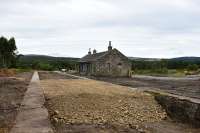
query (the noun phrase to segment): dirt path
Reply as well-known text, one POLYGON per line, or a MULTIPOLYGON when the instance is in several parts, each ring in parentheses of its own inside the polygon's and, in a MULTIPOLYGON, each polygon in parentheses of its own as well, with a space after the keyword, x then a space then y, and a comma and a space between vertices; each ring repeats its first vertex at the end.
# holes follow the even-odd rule
POLYGON ((39 77, 37 72, 35 72, 29 85, 28 89, 22 102, 22 106, 17 117, 15 126, 12 128, 11 133, 53 133, 53 131, 52 131, 48 117, 48 113, 45 107, 43 106, 44 102, 44 97, 42 88, 40 86, 39 77))
POLYGON ((23 73, 19 73, 13 77, 0 77, 0 133, 8 133, 13 126, 17 115, 18 110, 24 97, 26 91, 32 76, 32 73, 30 72, 27 72, 23 73))

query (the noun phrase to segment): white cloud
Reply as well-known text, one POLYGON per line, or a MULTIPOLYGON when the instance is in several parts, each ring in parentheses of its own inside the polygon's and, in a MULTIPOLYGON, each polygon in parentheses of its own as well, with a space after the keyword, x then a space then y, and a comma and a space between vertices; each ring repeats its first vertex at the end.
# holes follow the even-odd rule
POLYGON ((113 45, 129 56, 154 57, 196 56, 200 56, 199 52, 200 48, 199 42, 200 30, 200 3, 196 0, 175 0, 171 1, 157 0, 93 0, 49 0, 48 2, 45 0, 0 0, 0 34, 7 36, 13 36, 16 38, 19 51, 24 54, 45 54, 52 55, 73 56, 80 57, 87 53, 88 48, 95 48, 99 51, 105 50, 107 47, 107 43, 109 40, 113 40, 113 45))

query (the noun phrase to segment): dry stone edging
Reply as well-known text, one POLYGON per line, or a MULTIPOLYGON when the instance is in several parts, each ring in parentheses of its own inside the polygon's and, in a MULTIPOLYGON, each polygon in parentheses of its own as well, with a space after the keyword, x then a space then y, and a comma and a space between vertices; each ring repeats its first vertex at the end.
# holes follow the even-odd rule
POLYGON ((10 133, 53 133, 49 119, 48 111, 47 110, 44 106, 45 99, 44 98, 44 94, 42 88, 41 88, 39 79, 38 72, 34 72, 33 76, 29 85, 26 93, 22 102, 22 105, 20 109, 16 119, 16 123, 13 128, 12 128, 10 133))

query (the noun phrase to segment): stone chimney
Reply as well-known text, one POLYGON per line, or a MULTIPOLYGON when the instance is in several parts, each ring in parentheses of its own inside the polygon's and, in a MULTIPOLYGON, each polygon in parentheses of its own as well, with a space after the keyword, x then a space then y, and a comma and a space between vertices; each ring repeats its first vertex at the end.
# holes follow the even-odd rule
POLYGON ((89 55, 91 55, 91 48, 89 48, 88 56, 89 55))
POLYGON ((97 50, 95 48, 93 51, 93 54, 96 54, 97 52, 97 50))
POLYGON ((112 49, 112 43, 113 42, 109 41, 108 51, 111 51, 112 49))

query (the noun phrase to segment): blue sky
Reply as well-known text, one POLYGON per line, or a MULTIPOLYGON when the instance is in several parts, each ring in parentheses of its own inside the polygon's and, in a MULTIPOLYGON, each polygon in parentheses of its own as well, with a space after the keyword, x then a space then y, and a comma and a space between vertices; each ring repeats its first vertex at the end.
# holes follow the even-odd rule
POLYGON ((45 0, 0 0, 0 34, 9 37, 14 36, 16 39, 19 52, 23 54, 42 54, 56 56, 61 56, 82 57, 87 53, 89 48, 96 49, 100 52, 106 50, 109 40, 113 41, 113 46, 121 51, 127 56, 142 57, 149 57, 166 58, 184 56, 200 56, 200 0, 175 0, 171 1, 161 0, 48 0, 48 2, 45 0))

